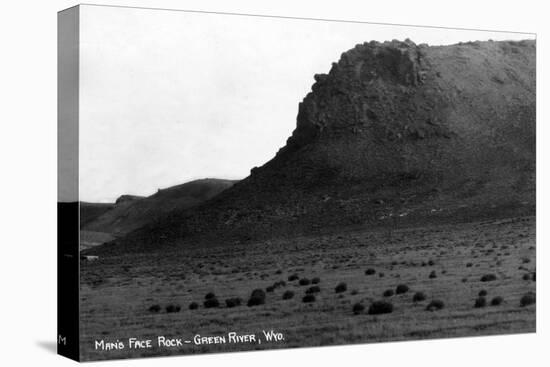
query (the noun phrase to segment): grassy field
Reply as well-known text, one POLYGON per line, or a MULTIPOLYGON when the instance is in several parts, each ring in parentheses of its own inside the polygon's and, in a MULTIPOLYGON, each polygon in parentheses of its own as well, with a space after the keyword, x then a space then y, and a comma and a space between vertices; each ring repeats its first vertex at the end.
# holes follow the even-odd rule
POLYGON ((185 248, 174 252, 107 257, 81 265, 81 352, 84 360, 294 347, 530 332, 535 332, 535 305, 520 306, 520 299, 529 292, 535 292, 535 217, 523 217, 481 222, 395 230, 357 231, 244 245, 223 245, 204 248, 185 248), (128 349, 127 338, 152 339, 155 343, 159 335, 181 338, 192 342, 176 348, 128 349), (203 336, 226 335, 231 331, 241 334, 256 334, 261 343, 234 343, 199 345, 192 343, 196 334, 203 336), (369 315, 369 305, 378 300, 391 302, 393 313, 369 315), (125 341, 126 349, 101 351, 94 349, 96 339, 108 342, 125 341), (258 288, 266 291, 265 304, 252 307, 246 306, 252 291, 258 288), (266 342, 261 330, 281 332, 285 340, 266 342), (205 308, 203 302, 210 291, 219 301, 220 307, 205 308), (302 302, 307 290, 314 286, 319 286, 319 292, 313 289, 315 300, 309 303, 302 302), (433 300, 441 300, 445 305, 441 310, 429 311, 425 308, 433 300), (487 291, 485 307, 473 307, 481 290, 487 291), (395 291, 398 285, 407 285, 409 291, 385 297, 387 289, 395 291), (242 305, 226 308, 226 298, 242 298, 242 305), (426 299, 415 303, 412 298, 416 292, 424 292, 426 299), (502 297, 502 304, 490 305, 494 297, 502 297), (339 293, 334 289, 342 282, 347 288, 339 293), (291 299, 282 299, 286 291, 295 292, 291 299), (317 284, 299 285, 315 279, 320 278, 317 284), (192 302, 198 303, 198 309, 188 309, 192 302))

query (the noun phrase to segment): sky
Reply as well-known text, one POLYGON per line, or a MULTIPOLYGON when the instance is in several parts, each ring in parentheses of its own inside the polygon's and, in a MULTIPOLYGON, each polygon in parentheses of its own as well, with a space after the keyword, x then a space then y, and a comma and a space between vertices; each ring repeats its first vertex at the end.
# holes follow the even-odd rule
POLYGON ((508 40, 533 39, 535 35, 513 33, 292 19, 84 5, 80 7, 79 166, 80 201, 112 202, 121 194, 150 195, 160 189, 201 178, 243 179, 248 175, 252 167, 261 165, 271 159, 294 130, 299 103, 311 89, 314 74, 327 73, 342 53, 363 42, 409 38, 417 44, 442 45, 475 40, 508 40))

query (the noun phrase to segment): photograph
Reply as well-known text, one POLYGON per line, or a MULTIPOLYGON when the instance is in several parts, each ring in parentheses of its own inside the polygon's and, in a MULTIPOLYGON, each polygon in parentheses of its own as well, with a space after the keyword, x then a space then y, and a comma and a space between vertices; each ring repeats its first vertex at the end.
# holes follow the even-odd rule
POLYGON ((536 94, 537 34, 280 16, 271 16, 81 4, 58 12, 58 235, 59 297, 58 315, 60 354, 87 361, 450 338, 536 332, 536 94))

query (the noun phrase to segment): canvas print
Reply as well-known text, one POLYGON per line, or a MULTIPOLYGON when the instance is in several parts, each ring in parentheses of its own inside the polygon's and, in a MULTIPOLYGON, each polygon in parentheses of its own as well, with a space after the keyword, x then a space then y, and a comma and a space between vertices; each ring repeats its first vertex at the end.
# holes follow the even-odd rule
POLYGON ((536 39, 534 34, 293 18, 89 5, 82 5, 59 12, 59 353, 82 361, 366 343, 536 332, 536 252, 535 235, 536 39))

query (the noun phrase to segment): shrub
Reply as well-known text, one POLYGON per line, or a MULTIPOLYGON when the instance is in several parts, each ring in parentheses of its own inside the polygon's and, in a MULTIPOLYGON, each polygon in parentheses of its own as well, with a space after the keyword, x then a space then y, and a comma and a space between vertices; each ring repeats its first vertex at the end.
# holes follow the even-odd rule
POLYGON ((343 282, 340 282, 335 288, 335 292, 337 293, 341 293, 346 291, 347 289, 347 284, 343 282))
POLYGON ((350 294, 353 295, 357 295, 359 293, 358 290, 354 289, 355 290, 352 290, 350 294))
POLYGON ((385 274, 382 272, 381 272, 378 274, 380 278, 384 277, 385 274))
POLYGON ((426 310, 431 311, 439 310, 444 308, 444 304, 443 301, 439 300, 433 300, 427 305, 426 310))
POLYGON ((169 313, 173 313, 180 312, 181 308, 179 305, 171 305, 173 304, 166 306, 166 312, 169 313))
POLYGON ((365 306, 364 305, 360 303, 356 303, 353 307, 352 310, 355 315, 357 315, 363 312, 365 308, 365 306))
POLYGON ((474 265, 472 263, 468 263, 467 262, 466 267, 471 267, 474 265))
POLYGON ((490 305, 491 303, 491 306, 497 306, 501 304, 502 304, 503 300, 503 298, 499 296, 492 298, 490 305))
POLYGON ((269 293, 273 292, 275 288, 273 287, 275 286, 269 286, 266 288, 266 292, 270 292, 269 293))
POLYGON ((435 262, 433 260, 429 260, 428 263, 429 266, 431 266, 435 265, 435 262))
POLYGON ((212 298, 216 298, 215 294, 212 292, 210 292, 205 295, 205 300, 212 299, 212 298))
POLYGON ((486 298, 484 297, 479 297, 475 300, 474 307, 477 308, 481 308, 486 307, 487 303, 486 298))
POLYGON ((204 303, 204 307, 207 308, 212 308, 219 307, 219 303, 218 299, 214 297, 215 298, 210 298, 205 300, 204 303))
POLYGON ((306 290, 306 294, 310 294, 319 293, 320 291, 320 287, 318 286, 313 286, 311 287, 306 290))
POLYGON ((488 292, 486 290, 483 290, 479 291, 478 295, 479 297, 483 297, 487 296, 488 292))
POLYGON ((283 300, 287 300, 292 298, 294 297, 294 293, 295 292, 288 290, 283 293, 282 298, 283 300))
POLYGON ((299 280, 299 285, 304 286, 306 286, 310 284, 311 282, 310 280, 306 278, 303 278, 299 280))
POLYGON ((431 271, 429 275, 429 278, 432 279, 437 277, 436 273, 435 271, 431 271))
POLYGON ((365 275, 372 275, 376 273, 375 269, 371 268, 370 268, 365 271, 365 275))
POLYGON ((312 279, 311 282, 313 284, 319 284, 320 282, 320 278, 318 277, 316 277, 312 279))
POLYGON ((394 295, 394 291, 391 289, 389 289, 385 291, 384 290, 383 295, 385 297, 390 297, 394 295))
POLYGON ((426 295, 422 292, 416 292, 413 297, 413 302, 420 302, 426 300, 426 295))
POLYGON ((190 302, 189 308, 190 310, 194 310, 198 308, 199 306, 197 302, 192 302, 191 304, 190 302))
POLYGON ((483 282, 493 281, 497 279, 496 275, 492 274, 485 274, 487 275, 483 275, 480 280, 483 282))
POLYGON ((536 294, 532 292, 530 292, 526 294, 520 299, 520 305, 521 307, 525 307, 536 303, 536 294))
POLYGON ((242 302, 242 299, 238 297, 233 297, 235 298, 230 298, 225 300, 226 306, 229 308, 240 306, 242 302))
POLYGON ((376 301, 371 304, 368 310, 368 314, 373 315, 390 313, 393 312, 393 304, 389 302, 380 300, 382 301, 376 301))
POLYGON ((395 293, 397 294, 401 294, 405 293, 409 291, 409 287, 407 285, 401 284, 397 286, 396 289, 395 293))
POLYGON ((265 304, 265 300, 266 296, 265 292, 261 289, 255 289, 251 294, 247 305, 250 307, 265 304))
POLYGON ((149 307, 149 311, 151 312, 158 313, 161 309, 160 305, 153 305, 149 307))
POLYGON ((288 277, 288 281, 294 281, 299 279, 298 275, 297 274, 293 274, 288 277))
POLYGON ((308 294, 304 296, 302 300, 305 303, 310 303, 315 302, 316 299, 314 295, 312 294, 308 294))

